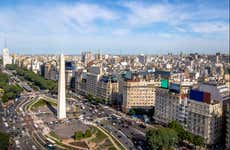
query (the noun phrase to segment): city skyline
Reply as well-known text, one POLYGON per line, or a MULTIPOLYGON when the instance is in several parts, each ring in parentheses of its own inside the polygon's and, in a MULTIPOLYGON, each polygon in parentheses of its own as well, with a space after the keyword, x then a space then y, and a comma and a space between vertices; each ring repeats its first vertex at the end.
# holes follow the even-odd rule
POLYGON ((192 52, 209 53, 213 54, 217 52, 228 53, 229 49, 229 0, 219 2, 214 0, 210 1, 181 1, 177 0, 159 1, 152 2, 148 1, 117 1, 113 2, 91 1, 40 1, 13 0, 9 1, 0 1, 0 47, 4 48, 4 39, 7 39, 7 45, 12 53, 29 54, 59 54, 64 51, 67 54, 80 54, 80 52, 89 50, 94 51, 101 50, 102 53, 119 54, 157 54, 178 53, 183 52, 188 53, 192 52))

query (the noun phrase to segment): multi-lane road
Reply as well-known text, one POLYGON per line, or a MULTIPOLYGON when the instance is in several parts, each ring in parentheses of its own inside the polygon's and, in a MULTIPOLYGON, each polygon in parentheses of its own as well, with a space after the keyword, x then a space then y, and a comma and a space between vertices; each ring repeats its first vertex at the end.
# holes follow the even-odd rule
MULTIPOLYGON (((139 122, 129 117, 122 113, 102 104, 96 105, 90 103, 83 96, 77 95, 78 99, 67 99, 68 102, 74 105, 78 105, 81 109, 80 109, 79 113, 81 120, 85 120, 94 123, 99 127, 103 129, 108 133, 114 138, 116 139, 127 149, 133 150, 138 149, 149 149, 145 141, 145 136, 146 126, 139 122)), ((12 147, 15 149, 29 150, 34 149, 45 149, 44 145, 48 142, 42 133, 40 129, 34 126, 31 114, 27 111, 25 106, 38 97, 42 95, 49 97, 51 96, 48 93, 40 91, 35 91, 31 91, 22 93, 21 97, 10 106, 4 109, 0 108, 2 111, 0 120, 1 124, 6 122, 9 126, 0 126, 0 130, 1 129, 11 134, 14 141, 12 147)))

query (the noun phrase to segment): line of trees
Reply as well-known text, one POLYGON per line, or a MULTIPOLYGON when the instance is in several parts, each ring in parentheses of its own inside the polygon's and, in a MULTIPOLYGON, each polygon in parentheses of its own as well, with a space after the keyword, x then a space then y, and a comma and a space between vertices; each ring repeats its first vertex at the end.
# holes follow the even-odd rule
POLYGON ((190 132, 184 130, 182 126, 178 123, 176 121, 172 121, 172 122, 168 124, 166 128, 158 128, 147 131, 146 136, 146 140, 150 146, 153 150, 172 149, 178 144, 182 144, 186 141, 196 146, 203 146, 204 144, 204 139, 200 136, 191 134, 190 132))
POLYGON ((90 102, 96 105, 100 103, 105 104, 106 101, 103 99, 96 97, 93 96, 89 94, 85 96, 87 100, 88 98, 89 102, 90 102))
POLYGON ((14 99, 20 96, 20 93, 24 90, 17 84, 13 85, 9 85, 9 79, 10 77, 6 74, 2 72, 0 72, 0 88, 2 88, 4 92, 3 93, 2 98, 1 96, 3 103, 4 103, 11 99, 14 99))
POLYGON ((17 65, 13 64, 11 65, 6 65, 6 68, 10 70, 16 70, 16 74, 23 77, 24 78, 29 81, 30 81, 40 88, 40 89, 45 90, 49 90, 54 93, 57 93, 58 85, 56 81, 48 80, 44 79, 44 77, 40 76, 41 75, 35 73, 32 71, 28 70, 24 68, 19 68, 17 65))

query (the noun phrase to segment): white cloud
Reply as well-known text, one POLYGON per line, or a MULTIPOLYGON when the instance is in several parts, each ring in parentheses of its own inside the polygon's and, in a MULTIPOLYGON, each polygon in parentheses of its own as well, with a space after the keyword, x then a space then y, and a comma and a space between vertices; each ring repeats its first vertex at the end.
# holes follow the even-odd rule
POLYGON ((203 22, 199 23, 192 23, 191 26, 193 32, 202 33, 229 33, 229 24, 218 22, 203 22))
POLYGON ((112 33, 114 35, 116 35, 121 36, 126 35, 130 33, 130 30, 128 29, 115 29, 117 30, 113 30, 112 33))
POLYGON ((133 2, 128 2, 123 5, 131 10, 131 12, 128 16, 128 24, 131 25, 141 26, 142 25, 148 25, 154 23, 166 23, 172 25, 177 25, 179 21, 180 22, 188 18, 190 16, 185 12, 180 11, 183 10, 185 6, 182 5, 178 7, 179 6, 168 4, 155 4, 145 5, 141 3, 133 2))
POLYGON ((65 6, 61 8, 61 9, 63 13, 67 18, 68 19, 75 22, 76 23, 81 26, 88 26, 88 25, 93 23, 94 21, 99 20, 110 21, 116 19, 116 17, 115 13, 105 8, 101 7, 100 7, 97 5, 80 3, 73 6, 65 6))
POLYGON ((13 32, 21 33, 19 32, 28 33, 44 32, 49 33, 61 33, 65 32, 66 33, 70 32, 85 33, 93 32, 97 31, 96 23, 95 22, 99 20, 102 22, 105 21, 113 21, 117 17, 115 13, 105 8, 98 5, 93 4, 79 3, 74 4, 76 5, 60 4, 54 7, 46 6, 39 7, 27 6, 18 6, 13 9, 10 8, 0 9, 0 31, 13 32))

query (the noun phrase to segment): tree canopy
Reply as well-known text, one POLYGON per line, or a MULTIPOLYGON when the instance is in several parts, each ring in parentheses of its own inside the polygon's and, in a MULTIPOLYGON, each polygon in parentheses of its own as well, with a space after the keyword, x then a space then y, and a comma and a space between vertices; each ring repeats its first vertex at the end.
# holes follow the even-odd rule
POLYGON ((182 125, 181 125, 177 122, 175 121, 173 121, 169 123, 168 126, 169 128, 173 129, 177 132, 179 139, 180 142, 183 142, 185 140, 197 146, 201 146, 204 145, 204 140, 201 136, 195 135, 194 135, 191 133, 185 130, 184 129, 182 125))
POLYGON ((6 68, 10 70, 16 70, 16 74, 23 77, 25 79, 29 81, 30 81, 41 89, 44 90, 49 90, 54 93, 57 93, 58 85, 56 81, 48 80, 47 80, 43 77, 38 74, 37 74, 32 71, 28 70, 24 68, 20 68, 16 65, 12 64, 11 65, 7 65, 6 68))
POLYGON ((178 136, 176 131, 172 129, 168 128, 160 128, 158 129, 152 129, 148 131, 147 131, 146 135, 146 139, 152 149, 153 150, 170 149, 172 149, 178 142, 178 136))
POLYGON ((0 72, 0 89, 1 87, 4 91, 3 95, 2 96, 2 101, 5 102, 6 102, 11 99, 15 99, 16 97, 20 96, 20 94, 23 90, 18 84, 12 85, 14 84, 9 85, 9 78, 10 78, 7 74, 0 72))

